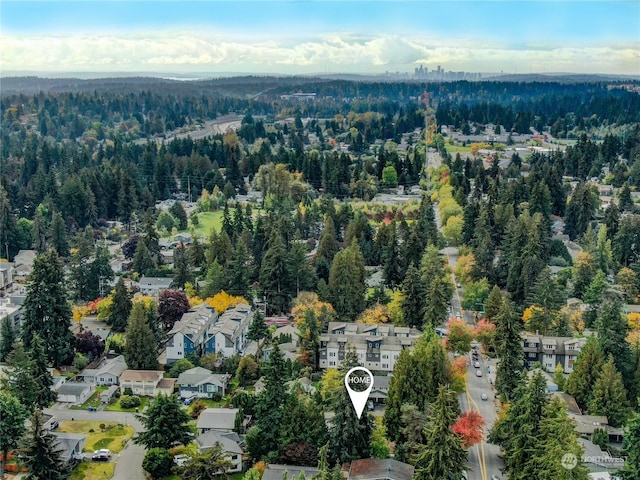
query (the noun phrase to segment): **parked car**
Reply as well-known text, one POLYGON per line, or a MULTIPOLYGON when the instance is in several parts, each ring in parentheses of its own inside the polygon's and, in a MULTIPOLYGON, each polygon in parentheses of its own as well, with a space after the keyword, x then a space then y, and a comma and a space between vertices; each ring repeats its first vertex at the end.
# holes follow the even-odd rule
POLYGON ((481 395, 481 399, 484 401, 488 400, 488 395, 486 393, 482 393, 481 395))
POLYGON ((474 362, 474 367, 478 369, 480 368, 480 363, 477 361, 474 362))
POLYGON ((111 459, 111 454, 110 450, 106 449, 102 449, 95 451, 92 456, 92 460, 97 461, 107 461, 111 459))
POLYGON ((196 398, 196 396, 194 395, 185 399, 183 403, 186 406, 188 406, 192 404, 196 398))
POLYGON ((56 430, 59 426, 59 422, 56 420, 52 420, 49 427, 51 431, 52 430, 56 430))
POLYGON ((477 377, 481 377, 483 376, 482 371, 483 370, 480 369, 476 370, 476 375, 477 377))

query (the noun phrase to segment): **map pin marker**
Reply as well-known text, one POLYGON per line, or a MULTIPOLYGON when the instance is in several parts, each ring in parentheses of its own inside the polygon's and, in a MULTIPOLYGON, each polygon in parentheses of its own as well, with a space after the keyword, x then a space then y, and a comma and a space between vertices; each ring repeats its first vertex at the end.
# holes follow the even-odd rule
POLYGON ((355 367, 350 369, 345 376, 345 385, 355 410, 359 419, 360 419, 368 399, 369 394, 373 386, 374 378, 371 372, 367 369, 363 367, 355 367), (350 384, 367 385, 369 386, 366 390, 358 391, 352 389, 350 384), (357 371, 364 371, 368 376, 368 378, 360 377, 357 376, 350 379, 351 374, 357 371))

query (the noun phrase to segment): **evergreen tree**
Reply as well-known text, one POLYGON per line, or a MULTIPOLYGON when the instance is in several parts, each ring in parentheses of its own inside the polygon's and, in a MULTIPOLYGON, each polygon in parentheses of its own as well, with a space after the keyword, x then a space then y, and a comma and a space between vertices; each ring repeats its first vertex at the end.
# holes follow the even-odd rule
POLYGON ((313 309, 309 308, 304 312, 302 321, 299 325, 299 337, 300 349, 303 362, 307 365, 309 365, 316 371, 318 367, 318 362, 320 342, 320 332, 318 320, 313 309))
POLYGON ((58 443, 56 437, 48 430, 42 427, 44 422, 41 410, 36 410, 31 418, 31 427, 21 443, 21 447, 18 456, 19 464, 27 468, 28 471, 27 480, 64 480, 69 477, 70 472, 67 466, 62 459, 62 451, 57 447, 58 443))
POLYGON ((410 327, 422 327, 424 319, 425 303, 425 289, 419 272, 412 262, 408 268, 402 286, 402 291, 403 297, 402 304, 402 308, 406 324, 410 327))
POLYGON ((278 232, 274 229, 269 241, 269 246, 263 258, 260 274, 260 285, 263 291, 269 306, 271 310, 278 313, 287 311, 289 307, 290 298, 290 274, 288 260, 288 256, 282 238, 278 232))
POLYGON ((548 405, 544 407, 543 413, 538 434, 540 438, 538 445, 534 449, 530 460, 527 464, 525 470, 519 474, 519 478, 527 479, 534 478, 541 480, 589 480, 588 470, 581 463, 581 457, 583 453, 583 449, 577 438, 574 425, 566 412, 566 405, 557 397, 553 397, 548 405), (567 469, 563 464, 563 457, 568 454, 573 454, 579 462, 573 469, 567 469))
POLYGON ((316 274, 307 256, 308 252, 305 244, 300 242, 294 242, 289 253, 289 270, 291 273, 291 278, 295 291, 296 296, 302 291, 308 291, 312 290, 315 284, 316 274))
POLYGON ((111 281, 114 277, 114 272, 110 264, 111 257, 107 246, 103 244, 96 247, 94 259, 88 266, 88 270, 86 280, 86 295, 85 300, 91 300, 104 296, 105 288, 111 281))
POLYGON ((623 449, 627 457, 624 465, 622 469, 616 472, 621 480, 635 480, 640 478, 640 413, 635 413, 628 421, 626 425, 623 445, 623 449))
POLYGON ((251 271, 250 265, 251 261, 245 242, 240 239, 234 248, 232 256, 229 260, 226 272, 226 288, 225 290, 236 296, 247 297, 250 285, 251 271))
POLYGON ((144 445, 147 449, 158 448, 165 448, 176 443, 186 445, 190 443, 192 439, 189 423, 191 420, 188 414, 182 407, 176 396, 170 395, 159 394, 150 404, 144 414, 138 415, 138 418, 145 428, 143 432, 138 433, 134 438, 135 443, 144 445))
POLYGON ((402 262, 400 256, 400 247, 398 241, 398 236, 395 220, 391 224, 391 234, 387 244, 383 247, 382 256, 383 274, 386 284, 392 287, 394 287, 401 283, 402 279, 402 262))
POLYGON ((178 230, 183 230, 187 229, 188 223, 188 219, 187 214, 181 202, 177 201, 170 207, 169 211, 178 221, 178 230))
POLYGON ((146 238, 138 242, 133 259, 133 266, 134 270, 142 275, 145 275, 156 268, 156 262, 153 258, 147 246, 146 238))
POLYGON ((9 258, 5 259, 8 261, 18 252, 17 244, 17 229, 15 216, 12 211, 12 206, 5 189, 4 185, 0 185, 0 245, 4 249, 8 250, 9 258))
POLYGON ((418 453, 415 458, 415 480, 449 479, 454 480, 462 480, 465 476, 465 461, 467 457, 467 453, 462 446, 462 438, 453 432, 452 427, 460 413, 456 394, 445 385, 438 388, 438 395, 430 408, 425 433, 424 444, 418 447, 418 453))
POLYGON ((631 385, 631 373, 629 369, 632 359, 629 344, 626 340, 628 333, 628 323, 622 313, 622 304, 619 297, 611 295, 606 298, 602 304, 599 316, 596 323, 599 345, 604 357, 612 355, 617 371, 621 373, 625 385, 631 385))
POLYGON ((5 478, 5 466, 7 457, 10 452, 18 447, 19 441, 26 429, 25 425, 25 421, 28 415, 28 411, 26 407, 20 403, 20 399, 8 392, 0 391, 0 453, 2 457, 0 460, 0 478, 5 478))
POLYGON ((253 316, 252 321, 249 327, 247 338, 258 343, 258 349, 256 355, 257 358, 261 358, 262 344, 264 343, 260 341, 270 338, 269 337, 269 329, 265 321, 264 315, 261 310, 256 310, 253 316))
POLYGON ((327 215, 322 233, 320 237, 316 255, 316 259, 324 258, 330 265, 334 257, 340 248, 337 240, 337 236, 335 226, 333 219, 330 215, 327 215))
POLYGON ((11 369, 11 374, 1 380, 3 389, 15 396, 19 400, 20 404, 25 406, 29 411, 33 411, 35 407, 35 398, 39 387, 36 383, 36 379, 31 376, 31 360, 25 351, 22 342, 16 342, 13 349, 7 358, 7 364, 11 369))
POLYGON ((39 408, 47 408, 56 401, 56 393, 50 388, 53 384, 53 379, 51 374, 48 369, 47 358, 45 352, 45 346, 42 338, 36 333, 32 340, 31 349, 28 353, 29 360, 28 365, 29 376, 35 382, 36 388, 32 395, 30 402, 39 408))
POLYGON ((181 242, 174 250, 174 274, 172 286, 177 289, 184 289, 185 284, 192 281, 192 274, 191 274, 189 262, 185 245, 181 242))
POLYGON ((53 215, 51 223, 48 231, 49 243, 53 249, 55 249, 60 257, 69 257, 69 243, 67 233, 67 228, 64 220, 60 212, 56 211, 53 215))
POLYGON ((285 411, 280 433, 281 454, 280 459, 286 463, 291 463, 297 465, 307 465, 312 466, 316 465, 318 456, 318 449, 328 441, 328 432, 322 408, 307 395, 299 392, 294 392, 283 407, 285 411))
POLYGON ((132 303, 130 294, 124 283, 123 277, 120 277, 117 282, 112 296, 112 303, 109 311, 109 315, 106 322, 112 327, 112 332, 123 332, 126 330, 132 307, 132 303))
POLYGON ((514 311, 513 304, 509 298, 505 298, 500 313, 495 317, 496 324, 495 339, 496 351, 499 361, 495 382, 496 390, 507 399, 511 399, 517 387, 521 380, 521 375, 524 368, 524 356, 522 344, 522 340, 520 336, 521 328, 521 321, 519 315, 514 311))
POLYGON ((335 309, 338 317, 352 322, 364 308, 365 304, 365 291, 366 293, 364 260, 355 239, 348 248, 336 254, 331 269, 329 277, 329 286, 331 297, 331 302, 335 309))
POLYGON ((218 478, 226 476, 226 472, 235 466, 234 465, 220 443, 216 443, 210 448, 202 452, 199 452, 194 455, 183 465, 176 470, 182 480, 214 480, 218 478))
POLYGON ((429 195, 423 195, 418 212, 417 225, 417 231, 423 246, 430 244, 437 245, 438 241, 438 232, 435 217, 435 213, 433 208, 433 204, 429 195))
POLYGON ((427 285, 425 292, 426 294, 423 322, 423 328, 430 326, 436 328, 446 321, 449 301, 452 295, 447 295, 451 289, 450 287, 451 283, 450 280, 442 276, 437 276, 432 278, 427 285))
POLYGON ((6 315, 2 320, 0 326, 0 362, 4 362, 13 349, 15 343, 17 339, 17 333, 12 321, 6 315))
POLYGON ((224 269, 218 262, 216 258, 208 269, 205 280, 205 286, 202 293, 204 298, 209 298, 214 296, 225 288, 224 269))
POLYGON ((505 471, 509 478, 515 478, 523 480, 536 477, 525 476, 524 472, 528 474, 529 462, 536 459, 530 454, 538 448, 540 424, 549 401, 546 392, 546 381, 541 371, 536 371, 529 381, 518 386, 512 397, 513 403, 504 416, 499 418, 492 429, 489 437, 490 441, 502 447, 504 453, 505 471))
POLYGON ((610 425, 614 427, 621 427, 624 423, 629 413, 629 407, 626 394, 621 375, 616 369, 613 358, 610 354, 608 358, 599 374, 590 397, 589 408, 590 415, 599 415, 606 416, 610 425))
POLYGON ((23 307, 24 314, 21 335, 26 348, 30 348, 35 334, 41 334, 45 344, 45 349, 48 360, 56 367, 72 360, 73 356, 73 335, 70 329, 71 309, 67 299, 66 282, 61 261, 55 249, 37 256, 35 260, 23 307))
POLYGON ((488 297, 485 303, 485 315, 488 319, 492 320, 496 318, 499 314, 502 308, 504 300, 501 293, 500 288, 496 285, 494 285, 490 292, 488 297))
POLYGON ((124 355, 127 366, 133 370, 157 370, 159 366, 157 359, 158 354, 155 337, 148 323, 146 313, 142 302, 136 302, 133 306, 129 320, 129 324, 126 331, 126 342, 124 355))
POLYGON ((582 410, 586 409, 590 403, 591 395, 599 374, 602 370, 604 363, 604 358, 598 342, 595 337, 591 336, 587 340, 585 345, 580 352, 575 362, 573 370, 569 375, 566 382, 565 390, 574 397, 582 410))
POLYGON ((536 306, 539 310, 537 317, 538 322, 535 327, 530 325, 530 331, 538 331, 543 335, 548 335, 554 324, 558 319, 560 309, 565 303, 565 299, 562 288, 560 287, 552 276, 549 268, 545 268, 540 274, 535 284, 531 290, 529 297, 532 304, 536 306))
MULTIPOLYGON (((349 462, 356 459, 370 457, 370 441, 373 428, 373 421, 370 415, 365 412, 359 419, 357 415, 345 386, 341 386, 335 399, 332 410, 336 413, 329 429, 330 456, 335 463, 349 462)), ((340 371, 343 377, 353 367, 359 364, 354 350, 349 350, 345 356, 340 371)))

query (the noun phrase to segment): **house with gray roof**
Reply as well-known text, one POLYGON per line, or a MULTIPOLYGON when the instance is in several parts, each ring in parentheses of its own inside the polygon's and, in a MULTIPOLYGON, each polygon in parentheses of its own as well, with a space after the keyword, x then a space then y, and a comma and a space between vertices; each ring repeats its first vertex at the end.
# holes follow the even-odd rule
POLYGON ((399 327, 387 324, 361 324, 342 322, 330 322, 327 333, 320 335, 319 364, 320 369, 333 368, 340 368, 349 347, 355 349, 360 364, 370 370, 392 372, 402 349, 411 349, 422 333, 416 329, 407 327, 399 327))
POLYGON ((237 433, 233 432, 227 433, 215 430, 210 430, 199 435, 195 440, 198 445, 198 449, 201 453, 212 448, 217 444, 220 446, 223 452, 233 464, 233 467, 227 470, 226 473, 231 473, 242 472, 243 466, 242 457, 244 453, 242 446, 243 443, 237 433))
POLYGON ((61 432, 54 433, 57 442, 57 446, 61 453, 61 458, 66 464, 71 465, 78 461, 82 461, 84 457, 82 452, 86 442, 86 435, 84 434, 67 433, 61 432))
POLYGON ((200 355, 213 352, 212 347, 208 348, 215 331, 215 325, 218 318, 217 312, 207 304, 204 303, 191 309, 182 315, 181 319, 175 323, 167 335, 166 350, 166 363, 171 364, 178 360, 185 358, 192 352, 200 355))
POLYGON ((348 480, 412 480, 414 472, 414 466, 392 459, 380 459, 368 458, 355 460, 351 462, 349 469, 348 480))
POLYGON ((295 479, 299 478, 300 474, 304 473, 305 478, 311 479, 319 473, 318 469, 314 467, 292 465, 272 464, 268 464, 266 467, 261 480, 282 480, 286 472, 286 474, 289 479, 295 479))
POLYGON ((110 359, 105 358, 97 368, 91 369, 85 369, 78 375, 86 383, 97 385, 118 385, 120 377, 127 367, 124 356, 120 355, 110 359))
POLYGON ((180 374, 177 380, 176 384, 179 388, 179 394, 181 398, 187 398, 193 396, 200 398, 212 398, 214 394, 224 395, 231 376, 227 374, 214 374, 211 371, 201 367, 195 367, 180 374))
POLYGON ((85 383, 71 382, 67 382, 58 389, 57 401, 62 403, 83 404, 89 397, 91 395, 92 389, 90 385, 85 383))
POLYGON ((211 352, 229 357, 238 354, 243 354, 248 342, 247 334, 252 319, 253 313, 250 306, 241 302, 233 308, 229 309, 221 315, 216 323, 212 333, 211 338, 207 340, 205 349, 206 353, 211 352))
POLYGON ((201 412, 197 422, 197 429, 199 434, 207 432, 211 430, 215 430, 228 433, 233 431, 235 424, 235 419, 239 409, 235 408, 207 408, 201 412))
POLYGON ((143 295, 157 296, 162 291, 170 288, 173 281, 173 278, 161 277, 150 277, 142 276, 139 281, 139 286, 140 290, 143 295))

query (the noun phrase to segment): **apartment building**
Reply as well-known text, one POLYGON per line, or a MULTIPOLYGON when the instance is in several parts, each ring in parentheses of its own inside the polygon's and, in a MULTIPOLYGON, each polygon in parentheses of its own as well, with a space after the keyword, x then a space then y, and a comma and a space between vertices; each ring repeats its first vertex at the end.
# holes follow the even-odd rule
POLYGON ((338 322, 330 322, 327 333, 320 335, 319 367, 323 369, 340 367, 349 348, 354 348, 360 364, 370 370, 392 372, 400 353, 403 349, 412 348, 421 334, 417 329, 381 324, 375 325, 338 322))
POLYGON ((541 364, 543 369, 549 372, 553 372, 558 364, 562 365, 563 370, 566 375, 573 371, 573 366, 581 350, 586 343, 587 339, 583 338, 544 336, 526 333, 522 335, 523 341, 523 348, 525 357, 526 365, 531 368, 537 361, 541 364))

